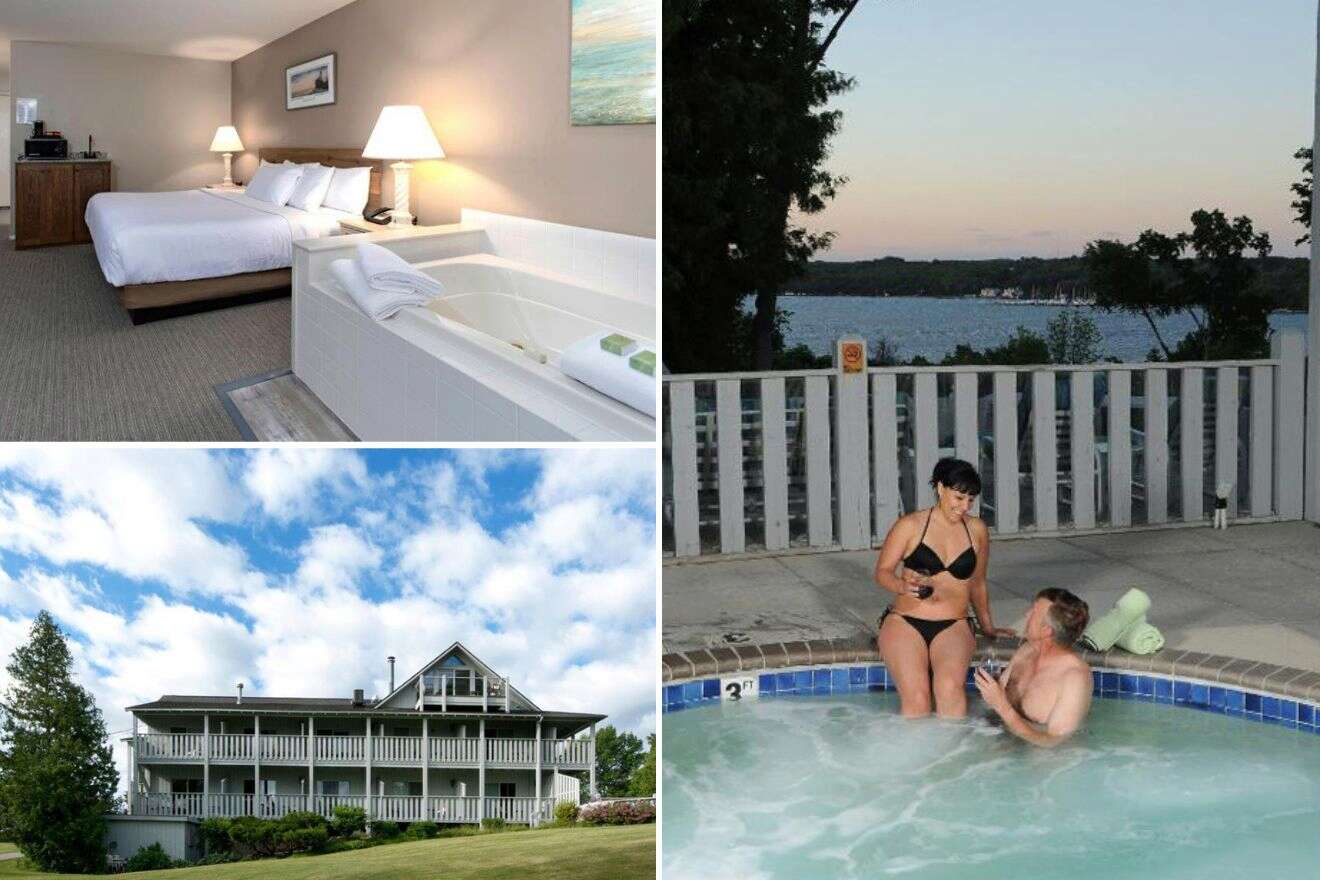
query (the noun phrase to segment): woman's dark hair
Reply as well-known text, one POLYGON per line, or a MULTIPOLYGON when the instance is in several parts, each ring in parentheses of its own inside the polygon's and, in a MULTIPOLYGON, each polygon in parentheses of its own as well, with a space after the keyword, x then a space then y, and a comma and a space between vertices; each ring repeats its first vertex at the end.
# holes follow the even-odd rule
POLYGON ((938 485, 973 496, 980 496, 982 485, 979 475, 974 466, 963 460, 951 457, 940 459, 935 465, 929 483, 933 489, 938 485))

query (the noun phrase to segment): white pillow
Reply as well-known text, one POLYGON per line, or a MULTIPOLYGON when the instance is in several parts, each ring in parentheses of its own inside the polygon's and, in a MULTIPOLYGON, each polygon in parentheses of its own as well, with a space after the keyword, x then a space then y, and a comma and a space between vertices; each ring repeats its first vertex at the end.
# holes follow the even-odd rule
POLYGON ((352 168, 335 168, 329 188, 322 202, 322 207, 345 211, 357 215, 361 214, 366 206, 369 197, 370 177, 371 167, 356 167, 352 168))
POLYGON ((268 202, 277 206, 284 206, 289 200, 303 174, 303 169, 296 165, 269 165, 260 166, 247 186, 246 196, 268 202))
POLYGON ((301 166, 304 172, 287 204, 291 207, 313 211, 321 207, 331 183, 334 168, 312 163, 301 166))

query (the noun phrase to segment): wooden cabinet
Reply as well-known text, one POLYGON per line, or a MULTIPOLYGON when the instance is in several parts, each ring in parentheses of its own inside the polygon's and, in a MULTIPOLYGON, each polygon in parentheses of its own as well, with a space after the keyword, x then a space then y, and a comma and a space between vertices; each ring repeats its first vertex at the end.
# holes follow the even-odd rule
POLYGON ((108 191, 111 187, 110 162, 49 162, 21 162, 16 165, 16 197, 14 207, 16 247, 23 248, 91 241, 84 219, 87 202, 96 192, 108 191))

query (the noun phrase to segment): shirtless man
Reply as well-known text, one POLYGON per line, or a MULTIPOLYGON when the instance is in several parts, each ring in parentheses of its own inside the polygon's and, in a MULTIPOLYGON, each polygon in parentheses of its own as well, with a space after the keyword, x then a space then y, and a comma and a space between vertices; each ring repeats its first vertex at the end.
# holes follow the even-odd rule
POLYGON ((1038 746, 1053 747, 1064 741, 1076 731, 1088 713, 1092 695, 1092 679, 1089 667, 1071 648, 1087 625, 1089 614, 1087 604, 1065 589, 1049 588, 1039 592, 1027 617, 1024 642, 1014 655, 998 681, 981 668, 976 671, 975 682, 984 700, 1001 718, 1006 728, 1021 739, 1038 746))

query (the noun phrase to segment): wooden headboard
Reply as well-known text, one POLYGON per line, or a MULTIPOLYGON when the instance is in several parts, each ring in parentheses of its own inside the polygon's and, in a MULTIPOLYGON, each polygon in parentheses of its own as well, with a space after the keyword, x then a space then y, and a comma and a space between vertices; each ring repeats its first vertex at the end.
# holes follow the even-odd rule
POLYGON ((367 211, 381 207, 382 179, 385 161, 361 158, 362 148, 317 148, 269 147, 258 149, 259 160, 278 164, 286 160, 301 164, 313 162, 332 167, 371 167, 370 181, 367 211))

